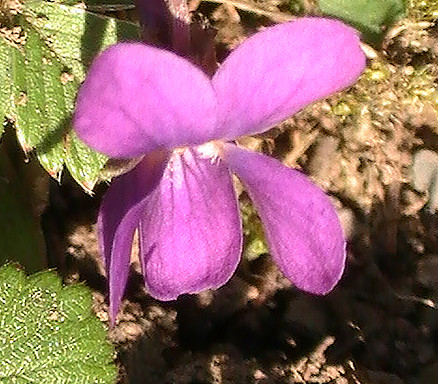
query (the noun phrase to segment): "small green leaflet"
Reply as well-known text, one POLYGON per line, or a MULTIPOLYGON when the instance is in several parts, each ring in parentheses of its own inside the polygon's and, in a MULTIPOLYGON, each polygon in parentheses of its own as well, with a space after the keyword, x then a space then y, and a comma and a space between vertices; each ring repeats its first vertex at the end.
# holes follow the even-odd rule
POLYGON ((106 333, 102 324, 91 312, 91 295, 88 289, 83 285, 62 286, 60 278, 52 271, 41 272, 28 277, 14 265, 8 264, 0 267, 0 302, 1 306, 0 317, 0 384, 25 384, 29 383, 48 384, 68 383, 83 384, 111 384, 115 382, 117 371, 113 362, 114 354, 113 348, 105 339, 106 333))
POLYGON ((244 244, 243 257, 250 261, 256 259, 262 255, 268 253, 263 227, 260 219, 254 207, 249 199, 246 195, 241 195, 239 199, 240 210, 242 216, 244 239, 244 244))
POLYGON ((96 54, 106 47, 120 40, 136 40, 139 35, 139 27, 135 24, 93 14, 80 7, 39 0, 31 0, 24 3, 24 8, 18 19, 24 38, 22 44, 12 42, 0 37, 0 116, 6 116, 14 122, 18 139, 25 152, 34 151, 41 164, 51 176, 59 180, 64 164, 75 180, 90 193, 99 177, 99 173, 108 159, 85 146, 70 130, 70 120, 78 87, 84 79, 87 68, 96 54))
POLYGON ((352 25, 361 32, 364 40, 369 43, 379 45, 383 39, 387 29, 404 16, 406 12, 406 0, 318 0, 318 4, 320 9, 324 14, 341 19, 352 25))

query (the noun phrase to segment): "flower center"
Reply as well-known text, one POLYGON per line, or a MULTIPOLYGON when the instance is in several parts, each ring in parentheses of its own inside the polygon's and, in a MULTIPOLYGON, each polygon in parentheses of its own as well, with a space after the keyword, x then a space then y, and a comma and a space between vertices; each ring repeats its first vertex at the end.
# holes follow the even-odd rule
POLYGON ((222 141, 211 141, 206 143, 199 146, 195 147, 195 149, 199 156, 204 159, 211 159, 212 163, 216 162, 220 158, 222 153, 223 143, 222 141))
POLYGON ((186 150, 190 148, 195 151, 198 156, 203 159, 210 159, 213 164, 220 159, 222 152, 223 142, 215 140, 216 141, 212 141, 193 147, 179 147, 173 150, 174 154, 183 155, 186 150))

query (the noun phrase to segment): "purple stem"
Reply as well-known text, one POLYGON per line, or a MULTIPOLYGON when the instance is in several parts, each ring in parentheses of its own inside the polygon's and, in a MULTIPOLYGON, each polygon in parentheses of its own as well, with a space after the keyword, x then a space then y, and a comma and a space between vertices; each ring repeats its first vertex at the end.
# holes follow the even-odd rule
POLYGON ((190 41, 190 15, 188 7, 186 0, 168 0, 168 8, 172 16, 172 35, 171 39, 172 43, 172 48, 179 54, 186 57, 191 54, 190 50, 191 46, 190 41))
POLYGON ((143 38, 146 42, 163 48, 170 49, 174 51, 182 56, 187 57, 191 55, 190 30, 190 14, 186 0, 136 0, 138 12, 143 31, 143 38))

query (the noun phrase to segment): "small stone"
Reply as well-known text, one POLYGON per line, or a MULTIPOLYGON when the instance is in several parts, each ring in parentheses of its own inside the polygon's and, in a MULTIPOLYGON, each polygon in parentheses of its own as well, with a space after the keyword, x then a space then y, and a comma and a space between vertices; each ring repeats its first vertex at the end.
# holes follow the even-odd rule
POLYGON ((256 371, 255 369, 254 375, 254 379, 257 380, 261 380, 267 378, 267 377, 264 372, 258 369, 256 371))

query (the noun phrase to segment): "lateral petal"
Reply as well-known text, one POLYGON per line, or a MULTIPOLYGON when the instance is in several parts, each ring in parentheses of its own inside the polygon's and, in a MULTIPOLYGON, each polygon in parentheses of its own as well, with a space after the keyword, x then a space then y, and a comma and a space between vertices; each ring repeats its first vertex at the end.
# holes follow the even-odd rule
POLYGON ((154 152, 145 157, 133 170, 116 178, 112 183, 103 199, 98 216, 98 233, 101 252, 104 257, 109 287, 110 319, 113 326, 124 293, 128 277, 132 244, 134 234, 139 225, 140 219, 143 213, 143 200, 158 183, 164 169, 166 153, 162 152, 154 152))
POLYGON ((181 153, 174 153, 170 160, 159 185, 148 197, 144 212, 140 222, 140 234, 141 258, 146 285, 151 295, 159 300, 172 300, 185 293, 196 293, 205 289, 220 287, 230 279, 238 264, 241 252, 242 241, 241 222, 236 198, 228 168, 218 159, 208 158, 196 149, 188 149, 181 153))
POLYGON ((247 151, 230 144, 225 144, 222 155, 224 160, 243 182, 262 220, 271 254, 283 273, 300 289, 317 294, 324 294, 329 292, 339 280, 344 269, 346 255, 344 235, 336 212, 327 195, 300 172, 284 166, 281 162, 262 154, 247 151))
POLYGON ((231 53, 213 77, 213 85, 218 98, 220 124, 224 133, 223 137, 231 140, 244 135, 259 133, 284 120, 307 105, 353 84, 365 68, 365 57, 359 45, 359 38, 354 30, 336 19, 316 18, 300 18, 294 21, 274 26, 257 33, 243 42, 240 46, 231 53))

